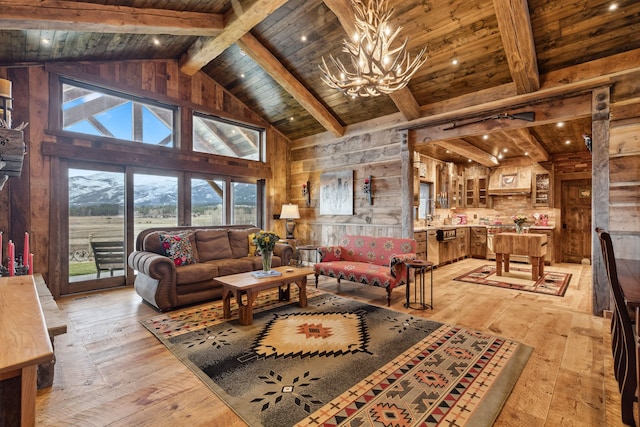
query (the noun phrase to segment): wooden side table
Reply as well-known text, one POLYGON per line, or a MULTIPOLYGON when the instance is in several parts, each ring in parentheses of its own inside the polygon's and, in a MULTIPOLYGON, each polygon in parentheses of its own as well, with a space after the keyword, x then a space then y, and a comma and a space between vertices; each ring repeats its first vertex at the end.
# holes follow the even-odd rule
POLYGON ((418 310, 433 309, 433 268, 434 264, 432 262, 415 259, 417 260, 406 261, 407 270, 406 299, 405 307, 418 310), (429 303, 427 304, 425 300, 426 293, 425 288, 425 275, 426 271, 430 271, 430 294, 429 303), (413 268, 414 286, 414 292, 413 301, 410 301, 410 295, 411 271, 413 268), (420 286, 420 295, 418 300, 418 283, 420 286))

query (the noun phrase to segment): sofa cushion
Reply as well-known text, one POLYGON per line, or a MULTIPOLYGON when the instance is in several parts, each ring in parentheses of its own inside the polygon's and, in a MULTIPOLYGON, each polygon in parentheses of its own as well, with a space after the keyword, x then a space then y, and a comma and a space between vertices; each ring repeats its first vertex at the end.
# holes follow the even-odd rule
MULTIPOLYGON (((142 247, 143 250, 163 255, 165 254, 161 244, 160 234, 178 234, 178 232, 164 231, 156 231, 146 235, 143 242, 142 247)), ((195 242, 195 231, 182 231, 181 233, 187 235, 192 246, 193 255, 195 260, 198 261, 198 257, 195 242)))
POLYGON ((253 263, 245 258, 236 259, 230 258, 228 259, 211 260, 205 263, 212 266, 217 267, 218 274, 216 277, 253 271, 253 263))
POLYGON ((214 229, 210 230, 196 230, 196 244, 199 262, 205 262, 210 260, 223 259, 228 259, 232 258, 232 253, 227 229, 214 229))
POLYGON ((229 231, 229 241, 231 248, 233 258, 239 258, 246 257, 250 250, 250 241, 249 236, 259 230, 258 228, 251 228, 249 229, 243 229, 239 230, 231 229, 229 231))
POLYGON ((219 274, 216 267, 205 263, 196 263, 177 269, 176 270, 176 282, 177 286, 186 285, 199 282, 210 281, 219 274))
POLYGON ((189 239, 188 233, 168 234, 161 234, 158 235, 160 244, 165 255, 170 258, 177 267, 185 266, 196 262, 191 243, 189 239))

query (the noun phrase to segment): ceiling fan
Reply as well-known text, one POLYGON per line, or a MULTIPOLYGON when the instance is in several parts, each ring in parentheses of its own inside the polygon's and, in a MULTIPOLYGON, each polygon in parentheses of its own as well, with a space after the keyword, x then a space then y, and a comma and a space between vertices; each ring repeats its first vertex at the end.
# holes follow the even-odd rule
POLYGON ((535 120, 535 112, 524 112, 520 113, 510 114, 506 113, 489 116, 481 119, 466 122, 458 123, 454 122, 451 126, 442 129, 444 130, 449 130, 473 124, 475 124, 491 120, 509 119, 512 120, 522 120, 532 122, 535 120))

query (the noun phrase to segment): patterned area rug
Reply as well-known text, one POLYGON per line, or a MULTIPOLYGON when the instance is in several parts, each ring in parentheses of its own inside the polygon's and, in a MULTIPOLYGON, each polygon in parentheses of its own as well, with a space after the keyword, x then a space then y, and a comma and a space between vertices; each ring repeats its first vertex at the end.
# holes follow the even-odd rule
POLYGON ((260 294, 254 312, 254 324, 240 327, 235 311, 229 321, 222 318, 222 306, 219 302, 155 316, 141 323, 195 373, 250 426, 323 425, 464 426, 492 425, 527 361, 532 349, 517 342, 467 329, 438 323, 419 317, 320 292, 310 288, 307 308, 299 309, 295 293, 291 303, 277 301, 277 294, 268 291, 260 294))
POLYGON ((486 265, 465 274, 455 278, 454 280, 498 287, 543 294, 559 296, 564 296, 571 278, 571 274, 562 272, 555 272, 545 271, 544 275, 536 281, 531 280, 531 267, 526 268, 510 266, 510 272, 503 272, 503 276, 495 276, 496 265, 486 265))

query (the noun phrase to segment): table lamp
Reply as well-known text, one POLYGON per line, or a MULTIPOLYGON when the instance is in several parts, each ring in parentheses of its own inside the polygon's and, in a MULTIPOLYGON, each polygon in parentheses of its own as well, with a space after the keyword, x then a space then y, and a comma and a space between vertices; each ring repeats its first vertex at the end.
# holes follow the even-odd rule
POLYGON ((293 233, 295 228, 295 224, 294 219, 300 219, 299 209, 297 204, 283 204, 280 216, 280 219, 285 219, 286 221, 285 225, 287 233, 286 239, 294 239, 293 233))

